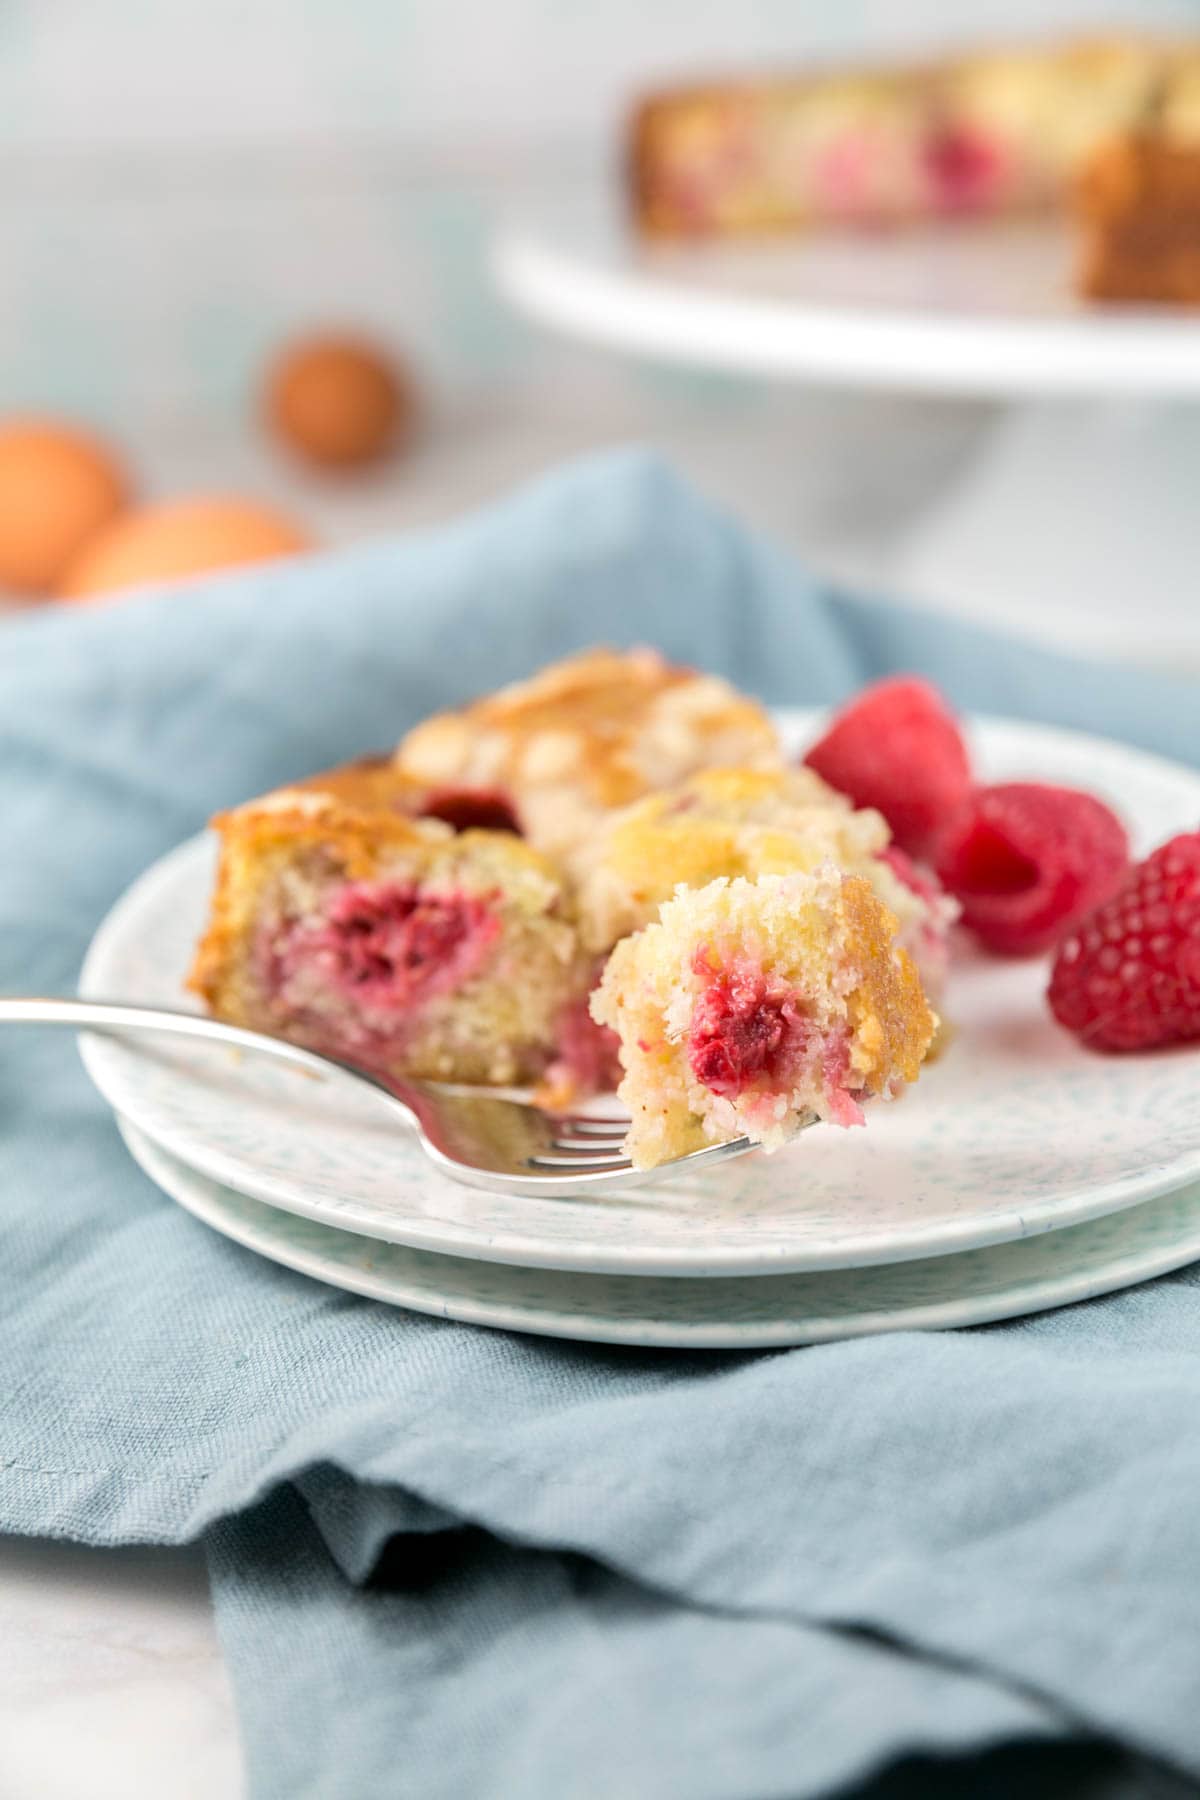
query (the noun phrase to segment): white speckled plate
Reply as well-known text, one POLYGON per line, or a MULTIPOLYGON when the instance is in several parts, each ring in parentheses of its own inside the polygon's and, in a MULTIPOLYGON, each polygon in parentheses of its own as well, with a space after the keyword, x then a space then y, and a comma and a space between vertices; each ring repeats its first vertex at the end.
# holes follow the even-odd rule
MULTIPOLYGON (((290 1070, 208 1047, 84 1038, 84 1056, 93 1077, 114 1108, 181 1161, 239 1192, 333 1226, 443 1254, 530 1266, 645 1275, 720 1276, 864 1265, 954 1252, 1065 1227, 1174 1190, 1200 1175, 1199 1050, 1110 1059, 1087 1053, 1054 1026, 1044 1006, 1045 965, 967 957, 953 973, 946 1009, 957 1032, 949 1050, 898 1105, 875 1107, 865 1131, 819 1127, 773 1158, 748 1157, 707 1173, 590 1199, 492 1197, 442 1179, 369 1094, 318 1084, 290 1070)), ((1104 741, 1028 725, 985 721, 974 730, 979 767, 989 776, 1039 777, 1087 786, 1109 798, 1130 822, 1138 851, 1200 820, 1200 774, 1104 741)), ((197 839, 166 857, 129 890, 98 932, 85 966, 81 990, 91 996, 176 1004, 211 882, 212 845, 197 839)), ((813 724, 793 716, 786 724, 801 739, 813 724)))
POLYGON ((207 1224, 263 1256, 324 1282, 408 1309, 487 1326, 591 1341, 666 1348, 751 1348, 822 1342, 889 1331, 962 1327, 1030 1313, 1090 1298, 1167 1272, 1200 1258, 1200 1185, 1075 1227, 981 1250, 878 1267, 702 1280, 580 1273, 520 1268, 426 1252, 345 1232, 270 1207, 209 1180, 165 1152, 124 1120, 119 1123, 132 1155, 163 1190, 207 1224))

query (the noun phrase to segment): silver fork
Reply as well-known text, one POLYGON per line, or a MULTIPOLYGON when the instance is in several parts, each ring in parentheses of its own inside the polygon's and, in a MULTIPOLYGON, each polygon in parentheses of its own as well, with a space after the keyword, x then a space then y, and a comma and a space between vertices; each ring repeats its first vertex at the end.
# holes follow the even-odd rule
POLYGON ((681 1170, 710 1166, 745 1153, 755 1146, 744 1137, 706 1147, 646 1172, 635 1170, 621 1149, 628 1121, 548 1112, 523 1099, 472 1088, 422 1081, 400 1081, 258 1032, 176 1009, 48 997, 0 997, 0 1022, 66 1026, 111 1035, 157 1033, 210 1041, 267 1055, 325 1079, 335 1072, 373 1088, 415 1132, 426 1154, 445 1174, 466 1185, 532 1196, 570 1196, 593 1189, 641 1183, 681 1170))

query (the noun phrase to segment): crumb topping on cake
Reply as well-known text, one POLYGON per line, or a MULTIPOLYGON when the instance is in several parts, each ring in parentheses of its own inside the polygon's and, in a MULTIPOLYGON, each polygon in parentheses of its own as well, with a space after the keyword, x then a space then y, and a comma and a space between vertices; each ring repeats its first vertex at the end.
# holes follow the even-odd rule
POLYGON ((598 649, 568 659, 455 712, 442 713, 414 728, 398 745, 394 765, 407 778, 421 784, 487 789, 504 800, 535 845, 565 855, 588 837, 597 819, 610 810, 700 768, 734 762, 774 767, 781 759, 777 735, 764 710, 720 679, 669 664, 657 651, 643 649, 626 652, 598 649))
POLYGON ((866 1094, 889 1094, 916 1073, 934 1025, 916 972, 896 938, 908 936, 934 958, 945 924, 936 887, 889 850, 888 828, 878 813, 855 809, 809 768, 788 768, 765 712, 721 681, 668 665, 656 652, 594 650, 416 730, 392 756, 374 756, 294 783, 218 817, 221 854, 208 928, 198 947, 190 983, 216 1014, 397 1076, 535 1086, 544 1102, 565 1105, 620 1080, 634 1117, 630 1152, 646 1164, 745 1130, 772 1148, 812 1114, 853 1124, 866 1094))
POLYGON ((581 929, 588 948, 599 952, 650 921, 678 886, 700 887, 717 878, 810 872, 828 863, 864 876, 899 922, 902 942, 917 955, 925 975, 936 985, 944 969, 946 933, 956 910, 933 881, 899 862, 889 844, 889 829, 878 811, 854 807, 812 770, 802 766, 774 770, 720 769, 702 772, 609 816, 575 860, 581 929))

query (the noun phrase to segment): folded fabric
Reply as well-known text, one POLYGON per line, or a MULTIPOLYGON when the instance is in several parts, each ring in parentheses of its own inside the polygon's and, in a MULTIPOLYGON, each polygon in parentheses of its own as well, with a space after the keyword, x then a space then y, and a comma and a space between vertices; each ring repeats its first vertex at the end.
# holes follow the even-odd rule
MULTIPOLYGON (((953 1758, 970 1792, 1164 1792, 1200 1780, 1200 1433, 1200 1282, 1192 1272, 1037 1320, 957 1334, 897 1336, 761 1356, 630 1353, 513 1336, 410 1315, 306 1281, 225 1242, 164 1199, 132 1165, 67 1040, 25 1032, 0 1041, 0 1530, 102 1543, 206 1540, 255 1796, 676 1796, 708 1800, 829 1794, 875 1778, 937 1792, 928 1758, 953 1758)), ((1184 681, 1074 662, 890 604, 836 595, 725 520, 649 457, 624 453, 577 466, 450 530, 108 606, 50 610, 6 623, 0 670, 0 986, 13 991, 70 991, 92 929, 133 875, 225 803, 397 737, 418 715, 591 641, 652 642, 781 703, 832 700, 889 667, 921 668, 965 707, 1079 725, 1200 763, 1198 689, 1184 681)))

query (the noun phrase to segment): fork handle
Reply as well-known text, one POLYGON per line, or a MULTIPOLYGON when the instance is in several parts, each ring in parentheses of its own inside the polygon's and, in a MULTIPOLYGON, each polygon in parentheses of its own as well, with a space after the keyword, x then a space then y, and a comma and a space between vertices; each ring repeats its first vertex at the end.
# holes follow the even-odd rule
POLYGON ((366 1069, 306 1049, 282 1039, 182 1009, 44 996, 0 996, 0 1024, 27 1024, 71 1027, 119 1036, 129 1032, 157 1033, 210 1041, 263 1054, 326 1079, 333 1069, 368 1084, 400 1108, 410 1126, 414 1121, 413 1111, 386 1081, 366 1069))

